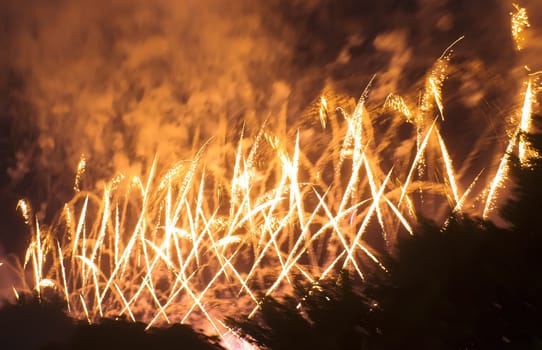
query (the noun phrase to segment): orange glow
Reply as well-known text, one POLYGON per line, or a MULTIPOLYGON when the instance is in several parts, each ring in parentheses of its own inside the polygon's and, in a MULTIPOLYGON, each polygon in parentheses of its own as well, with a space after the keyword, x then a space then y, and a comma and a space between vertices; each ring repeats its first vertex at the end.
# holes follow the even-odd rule
MULTIPOLYGON (((287 123, 286 108, 268 117, 258 129, 252 119, 232 134, 227 119, 222 119, 214 137, 202 142, 197 130, 185 159, 170 160, 169 148, 159 149, 150 166, 135 170, 131 168, 91 188, 85 188, 86 171, 93 166, 82 154, 75 173, 73 197, 66 203, 56 221, 44 225, 26 201, 20 200, 17 206, 31 235, 23 264, 0 262, 0 266, 17 271, 21 287, 13 288, 14 293, 33 291, 41 298, 50 289, 63 296, 71 316, 93 323, 103 317, 125 316, 131 320, 148 322, 148 327, 178 322, 191 323, 219 335, 228 343, 232 335, 222 322, 224 317, 239 312, 249 312, 252 317, 259 309, 258 294, 280 296, 292 291, 293 279, 300 278, 313 282, 348 267, 363 281, 368 266, 388 271, 381 257, 383 253, 392 254, 399 234, 414 234, 413 227, 426 198, 430 197, 446 210, 446 217, 435 218, 446 226, 448 213, 468 213, 488 218, 498 205, 498 195, 508 176, 509 161, 508 154, 517 150, 523 165, 533 155, 518 134, 529 131, 536 87, 528 80, 520 121, 512 126, 506 149, 499 155, 497 168, 486 170, 490 179, 484 189, 476 194, 483 169, 474 169, 476 176, 468 175, 446 143, 445 112, 442 91, 452 59, 452 49, 461 38, 445 49, 421 82, 421 89, 404 98, 391 91, 384 102, 372 103, 369 98, 372 80, 355 104, 342 106, 330 95, 321 94, 313 109, 309 124, 293 127, 287 123), (409 135, 400 140, 398 129, 406 125, 409 135), (464 209, 476 202, 482 209, 464 209), (387 123, 384 131, 379 130, 379 124, 387 123)), ((517 12, 512 15, 512 34, 519 50, 524 40, 521 34, 529 26, 526 11, 515 4, 517 12)), ((183 127, 176 126, 149 135, 186 133, 183 127)), ((137 150, 147 145, 136 144, 137 150)))
POLYGON ((511 17, 511 26, 512 36, 516 45, 516 48, 518 51, 522 49, 525 41, 524 33, 526 29, 530 27, 528 16, 526 9, 521 7, 517 4, 513 4, 514 11, 510 13, 511 17))

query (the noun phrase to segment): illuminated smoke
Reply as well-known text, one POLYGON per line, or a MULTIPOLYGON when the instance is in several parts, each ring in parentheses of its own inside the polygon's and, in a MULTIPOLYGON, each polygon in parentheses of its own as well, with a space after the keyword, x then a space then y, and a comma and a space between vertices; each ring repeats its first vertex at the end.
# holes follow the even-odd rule
POLYGON ((225 2, 212 0, 200 1, 100 1, 59 1, 52 3, 33 1, 21 5, 16 2, 8 3, 8 10, 19 22, 11 23, 10 54, 11 67, 24 81, 21 99, 32 108, 30 114, 17 116, 28 123, 27 129, 35 129, 36 139, 32 149, 26 150, 18 166, 10 169, 10 176, 19 181, 31 167, 57 176, 67 169, 76 169, 81 153, 98 166, 85 180, 98 180, 120 172, 138 176, 150 163, 156 153, 165 164, 187 157, 193 149, 217 133, 218 128, 227 129, 220 133, 236 133, 243 120, 259 125, 255 117, 275 104, 283 103, 284 95, 273 96, 273 87, 285 83, 264 77, 265 71, 287 60, 289 49, 263 27, 261 11, 250 1, 225 2))

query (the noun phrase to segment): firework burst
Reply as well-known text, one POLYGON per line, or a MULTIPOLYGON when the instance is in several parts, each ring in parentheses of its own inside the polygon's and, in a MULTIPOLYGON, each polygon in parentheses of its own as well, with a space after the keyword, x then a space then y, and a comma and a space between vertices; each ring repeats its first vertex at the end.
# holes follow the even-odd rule
MULTIPOLYGON (((103 184, 100 194, 85 189, 82 180, 89 165, 83 155, 75 172, 74 195, 53 224, 45 226, 33 217, 31 207, 23 200, 18 205, 32 236, 23 263, 2 261, 2 269, 11 268, 19 273, 18 287, 13 292, 34 291, 40 298, 52 289, 63 297, 72 316, 93 322, 103 317, 122 316, 147 322, 148 326, 176 322, 192 322, 227 338, 228 331, 220 321, 233 310, 258 311, 259 295, 280 295, 291 290, 293 277, 313 282, 343 268, 353 269, 362 280, 368 268, 386 269, 380 254, 393 254, 394 244, 399 234, 412 234, 419 210, 427 197, 449 212, 462 213, 467 204, 481 197, 483 212, 468 211, 488 217, 495 207, 497 195, 507 176, 508 154, 518 147, 522 162, 532 157, 517 133, 529 131, 535 86, 528 80, 521 115, 493 177, 482 196, 471 193, 482 171, 470 182, 458 176, 464 169, 457 170, 440 129, 445 114, 441 93, 452 54, 451 45, 436 62, 426 78, 419 103, 411 103, 409 98, 390 93, 383 106, 369 106, 370 85, 352 107, 337 105, 335 99, 324 94, 319 99, 315 114, 307 113, 317 126, 290 131, 283 123, 275 123, 270 117, 253 136, 243 129, 235 147, 221 136, 193 150, 194 158, 173 164, 161 164, 157 156, 145 176, 118 175, 103 184), (396 131, 407 126, 406 136, 396 131)), ((519 49, 519 36, 528 24, 526 14, 518 7, 512 18, 513 34, 519 49)))

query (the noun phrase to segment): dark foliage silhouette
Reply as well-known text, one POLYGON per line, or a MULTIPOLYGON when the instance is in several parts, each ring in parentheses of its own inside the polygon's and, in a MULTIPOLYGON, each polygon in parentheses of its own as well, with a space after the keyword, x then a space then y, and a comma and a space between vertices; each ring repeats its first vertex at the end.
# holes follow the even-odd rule
POLYGON ((164 328, 151 328, 145 331, 146 325, 142 323, 136 323, 121 319, 117 320, 103 319, 100 323, 91 325, 82 321, 75 321, 66 315, 64 303, 59 299, 52 297, 45 301, 33 296, 22 295, 17 303, 4 305, 0 310, 0 350, 89 350, 93 349, 112 350, 166 349, 187 350, 219 350, 224 348, 219 344, 219 337, 210 337, 194 331, 190 326, 177 324, 164 328))
POLYGON ((413 344, 419 349, 468 349, 533 348, 540 339, 541 310, 540 304, 533 304, 537 296, 530 292, 531 287, 541 280, 529 265, 533 257, 529 257, 514 232, 499 229, 488 223, 468 218, 455 218, 445 230, 427 222, 414 238, 399 243, 400 260, 392 268, 388 287, 381 289, 381 302, 380 325, 383 330, 380 346, 387 349, 401 349, 406 344, 413 344))
POLYGON ((372 328, 373 308, 373 301, 369 296, 371 292, 367 288, 363 294, 354 288, 353 281, 345 270, 337 279, 324 280, 314 285, 297 285, 294 296, 286 297, 280 301, 270 297, 264 298, 261 304, 261 309, 254 319, 248 319, 247 316, 226 319, 226 323, 242 336, 260 347, 270 349, 367 349, 371 337, 377 330, 372 328))
POLYGON ((74 335, 69 343, 60 345, 52 344, 46 347, 45 350, 91 350, 95 349, 106 350, 116 350, 120 349, 139 350, 158 349, 215 350, 224 349, 220 346, 218 337, 208 337, 202 334, 196 333, 190 326, 178 324, 173 325, 167 328, 152 328, 146 331, 146 325, 142 323, 129 322, 125 320, 118 320, 104 319, 98 324, 92 325, 82 322, 79 323, 75 329, 74 335))
POLYGON ((74 327, 72 320, 67 317, 64 311, 64 304, 56 298, 48 302, 41 302, 37 297, 33 296, 21 295, 17 303, 13 304, 7 304, 0 308, 0 348, 8 350, 14 349, 29 350, 39 349, 44 345, 50 343, 65 344, 73 333, 74 327))

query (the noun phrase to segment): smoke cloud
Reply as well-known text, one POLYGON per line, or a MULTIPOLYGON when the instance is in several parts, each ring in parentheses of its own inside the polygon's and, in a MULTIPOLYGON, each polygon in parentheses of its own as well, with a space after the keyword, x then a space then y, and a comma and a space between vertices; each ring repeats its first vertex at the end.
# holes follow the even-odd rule
MULTIPOLYGON (((259 76, 259 65, 270 65, 285 58, 286 48, 263 31, 260 19, 248 1, 236 1, 234 5, 212 1, 159 1, 151 3, 144 1, 122 1, 112 4, 107 1, 56 1, 52 3, 31 2, 24 9, 16 8, 14 17, 23 20, 14 26, 11 55, 12 69, 24 80, 23 97, 32 107, 31 125, 37 129, 36 145, 39 150, 41 165, 47 168, 63 167, 75 168, 81 153, 85 154, 102 169, 123 170, 131 166, 138 167, 156 152, 163 156, 180 157, 192 143, 194 130, 200 126, 202 139, 212 136, 217 118, 221 114, 237 118, 264 103, 264 94, 272 85, 274 81, 259 81, 255 89, 253 76, 259 76)), ((11 173, 15 178, 19 173, 14 169, 11 173)))

